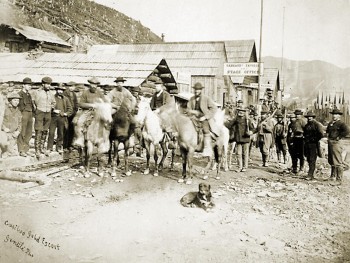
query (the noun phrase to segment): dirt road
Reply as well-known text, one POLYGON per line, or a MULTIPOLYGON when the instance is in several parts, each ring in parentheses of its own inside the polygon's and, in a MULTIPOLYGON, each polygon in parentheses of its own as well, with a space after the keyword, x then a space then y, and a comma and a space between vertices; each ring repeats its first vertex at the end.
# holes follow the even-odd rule
MULTIPOLYGON (((207 182, 211 184, 216 208, 209 212, 196 208, 183 208, 178 201, 187 192, 197 190, 198 183, 203 181, 201 169, 197 169, 192 185, 177 184, 181 166, 178 159, 175 172, 165 169, 159 177, 141 174, 145 160, 133 158, 132 163, 133 174, 129 177, 117 177, 124 182, 117 182, 110 177, 102 178, 95 175, 85 179, 78 169, 71 169, 48 176, 45 186, 38 186, 34 183, 20 183, 1 180, 0 197, 0 262, 309 262, 350 262, 350 212, 349 208, 350 194, 349 186, 350 178, 346 171, 343 186, 332 186, 323 180, 329 173, 324 159, 319 161, 317 181, 307 181, 283 172, 285 166, 274 163, 268 168, 259 167, 259 154, 255 151, 251 167, 246 173, 224 172, 220 180, 214 180, 214 172, 210 172, 207 182)), ((196 159, 197 167, 205 166, 203 159, 196 159)))

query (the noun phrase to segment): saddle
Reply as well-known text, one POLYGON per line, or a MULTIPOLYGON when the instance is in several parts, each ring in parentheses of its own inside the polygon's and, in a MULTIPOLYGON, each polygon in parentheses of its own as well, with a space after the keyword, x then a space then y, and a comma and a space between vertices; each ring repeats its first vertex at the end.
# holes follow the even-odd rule
POLYGON ((199 121, 195 116, 191 116, 190 118, 194 126, 197 133, 197 145, 195 151, 198 152, 202 152, 204 147, 204 139, 203 126, 202 122, 199 121))

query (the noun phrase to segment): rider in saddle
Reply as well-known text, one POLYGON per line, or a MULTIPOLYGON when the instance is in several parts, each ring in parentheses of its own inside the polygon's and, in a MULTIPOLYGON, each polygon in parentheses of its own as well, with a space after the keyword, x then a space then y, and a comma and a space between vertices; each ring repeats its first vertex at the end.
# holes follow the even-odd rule
MULTIPOLYGON (((98 85, 101 82, 95 77, 88 80, 89 84, 89 88, 83 91, 79 101, 78 106, 81 110, 77 112, 75 118, 75 122, 78 126, 82 126, 87 127, 90 120, 92 120, 92 111, 94 108, 94 103, 101 102, 107 102, 107 101, 102 91, 98 89, 98 85)), ((79 130, 80 129, 75 129, 76 136, 76 140, 74 142, 74 146, 83 147, 84 145, 84 140, 83 131, 79 130)))
MULTIPOLYGON (((166 90, 161 79, 159 77, 151 76, 148 80, 152 82, 150 83, 154 83, 155 92, 152 96, 152 98, 150 104, 151 109, 156 113, 159 113, 160 109, 162 106, 171 104, 174 100, 171 96, 166 90)), ((175 142, 176 138, 172 135, 172 133, 167 131, 166 134, 167 134, 169 138, 168 139, 169 142, 168 147, 170 149, 175 149, 175 142)))
POLYGON ((214 134, 217 138, 219 134, 219 130, 215 123, 213 117, 217 109, 217 106, 213 100, 209 97, 201 93, 203 88, 204 88, 201 83, 196 83, 193 87, 195 96, 191 97, 187 106, 187 112, 195 115, 200 122, 202 122, 202 126, 204 137, 204 143, 203 156, 212 156, 212 147, 211 143, 212 141, 210 131, 214 134))
POLYGON ((172 98, 168 92, 164 88, 162 80, 159 78, 158 77, 155 83, 155 88, 156 92, 153 95, 150 104, 152 110, 158 112, 159 112, 159 108, 164 105, 168 104, 172 102, 172 98))
POLYGON ((116 110, 119 110, 120 106, 122 105, 123 101, 127 99, 128 100, 135 106, 136 102, 136 100, 129 90, 124 87, 123 88, 123 83, 127 80, 122 77, 117 77, 115 81, 114 82, 116 83, 116 87, 112 90, 111 90, 107 96, 107 97, 110 101, 112 105, 112 108, 116 110))

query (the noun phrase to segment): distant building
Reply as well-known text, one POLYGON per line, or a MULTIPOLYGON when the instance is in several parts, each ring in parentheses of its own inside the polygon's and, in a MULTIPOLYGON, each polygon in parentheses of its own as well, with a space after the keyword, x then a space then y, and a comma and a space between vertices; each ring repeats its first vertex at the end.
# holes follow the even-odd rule
POLYGON ((67 42, 63 40, 53 33, 35 28, 27 26, 20 25, 16 26, 12 26, 5 24, 0 24, 0 52, 10 52, 14 53, 23 52, 27 52, 32 50, 39 49, 45 52, 62 53, 67 53, 71 51, 71 45, 67 42))

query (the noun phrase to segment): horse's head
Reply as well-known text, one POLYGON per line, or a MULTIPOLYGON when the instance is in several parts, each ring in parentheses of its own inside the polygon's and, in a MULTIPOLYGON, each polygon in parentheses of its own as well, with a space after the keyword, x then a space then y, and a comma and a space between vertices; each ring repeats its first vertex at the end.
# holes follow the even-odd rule
POLYGON ((214 115, 214 119, 216 123, 219 126, 217 127, 221 127, 223 126, 226 119, 225 114, 225 110, 218 109, 214 115))
POLYGON ((136 117, 135 117, 137 122, 140 122, 138 123, 143 124, 148 112, 151 110, 150 105, 151 98, 141 97, 141 99, 138 105, 137 104, 138 110, 136 117))
POLYGON ((112 107, 110 103, 100 102, 102 103, 95 103, 95 119, 108 124, 112 123, 112 107))

